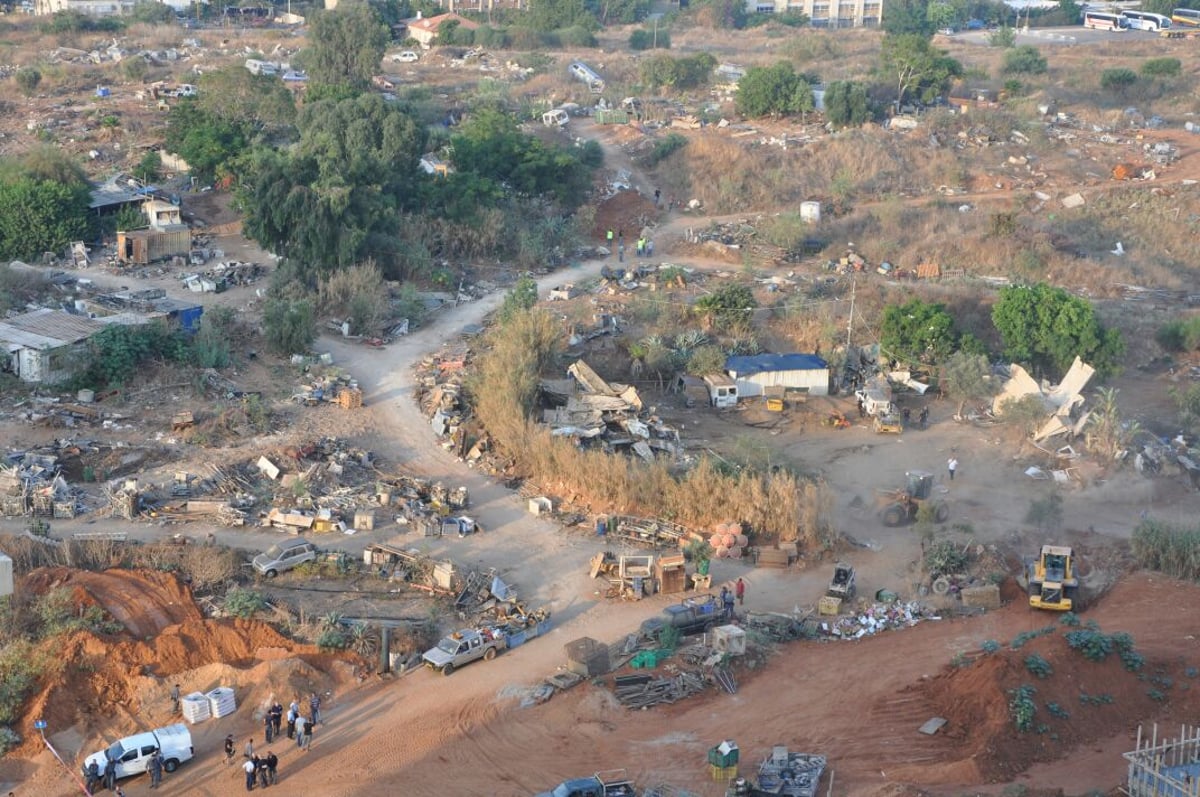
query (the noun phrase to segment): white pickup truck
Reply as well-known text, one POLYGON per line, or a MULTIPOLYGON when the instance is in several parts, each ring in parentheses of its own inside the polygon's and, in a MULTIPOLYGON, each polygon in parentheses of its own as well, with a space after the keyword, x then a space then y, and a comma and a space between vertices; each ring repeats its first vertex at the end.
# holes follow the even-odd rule
POLYGON ((422 659, 425 665, 440 672, 444 675, 450 675, 458 668, 478 659, 491 660, 496 656, 497 652, 506 648, 507 644, 506 637, 494 631, 486 630, 464 629, 453 633, 439 641, 437 645, 424 653, 422 659))
POLYGON ((164 770, 172 773, 180 764, 193 758, 194 750, 190 732, 186 725, 179 723, 162 728, 133 735, 116 741, 106 749, 89 755, 83 763, 83 772, 86 777, 90 765, 94 762, 100 774, 104 773, 107 762, 111 760, 116 762, 116 778, 120 779, 145 772, 153 755, 161 750, 164 770))

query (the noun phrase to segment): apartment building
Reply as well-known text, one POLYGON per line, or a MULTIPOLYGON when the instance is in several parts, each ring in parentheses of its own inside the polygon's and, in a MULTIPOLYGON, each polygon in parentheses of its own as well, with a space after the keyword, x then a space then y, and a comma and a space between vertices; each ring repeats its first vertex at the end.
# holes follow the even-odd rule
POLYGON ((789 11, 799 11, 808 16, 814 28, 880 27, 882 15, 882 0, 746 0, 748 13, 783 13, 789 11))

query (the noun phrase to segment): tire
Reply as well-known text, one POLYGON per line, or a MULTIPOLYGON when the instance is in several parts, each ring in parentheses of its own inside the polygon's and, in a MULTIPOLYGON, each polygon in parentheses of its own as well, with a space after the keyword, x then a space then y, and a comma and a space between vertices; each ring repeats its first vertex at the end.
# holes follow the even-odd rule
POLYGON ((454 672, 455 668, 453 663, 448 663, 442 667, 441 672, 442 676, 450 676, 454 672))
POLYGON ((173 773, 177 769, 179 765, 179 761, 172 758, 164 761, 163 766, 164 770, 169 773, 173 773))
POLYGON ((277 570, 273 569, 268 569, 265 574, 264 574, 266 578, 271 579, 275 578, 278 574, 277 570))
POLYGON ((893 505, 886 508, 882 515, 882 520, 885 526, 894 527, 901 526, 905 519, 905 513, 902 507, 898 505, 893 505))
POLYGON ((943 523, 948 520, 950 513, 949 506, 945 503, 939 503, 935 505, 934 511, 934 515, 936 522, 943 523))
POLYGON ((944 577, 940 577, 932 582, 932 591, 939 596, 948 594, 951 586, 949 580, 944 577))
POLYGON ((490 661, 496 657, 497 653, 496 648, 493 647, 486 650, 482 658, 486 661, 490 661))

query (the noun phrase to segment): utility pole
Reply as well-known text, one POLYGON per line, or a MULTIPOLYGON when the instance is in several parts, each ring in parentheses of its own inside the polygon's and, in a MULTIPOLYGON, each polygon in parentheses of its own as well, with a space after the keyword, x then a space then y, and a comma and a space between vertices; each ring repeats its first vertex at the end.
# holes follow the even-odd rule
POLYGON ((856 281, 852 279, 852 285, 850 311, 847 326, 847 331, 846 346, 848 351, 851 344, 851 339, 853 326, 853 322, 855 303, 856 281))

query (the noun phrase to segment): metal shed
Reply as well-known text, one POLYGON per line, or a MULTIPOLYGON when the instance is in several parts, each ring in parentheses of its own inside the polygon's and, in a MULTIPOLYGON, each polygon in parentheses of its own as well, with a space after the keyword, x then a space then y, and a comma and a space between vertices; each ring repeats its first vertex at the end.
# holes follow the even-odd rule
POLYGON ((741 355, 728 358, 724 368, 736 382, 739 396, 745 398, 762 395, 767 386, 781 386, 787 390, 800 390, 812 395, 828 395, 830 376, 828 362, 814 354, 780 354, 741 355))

